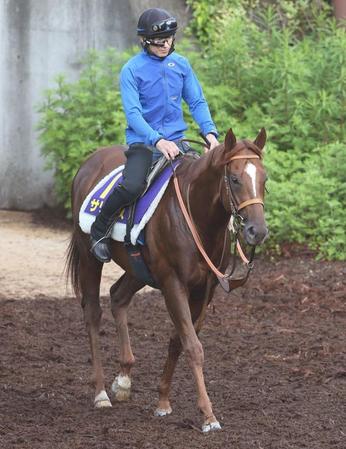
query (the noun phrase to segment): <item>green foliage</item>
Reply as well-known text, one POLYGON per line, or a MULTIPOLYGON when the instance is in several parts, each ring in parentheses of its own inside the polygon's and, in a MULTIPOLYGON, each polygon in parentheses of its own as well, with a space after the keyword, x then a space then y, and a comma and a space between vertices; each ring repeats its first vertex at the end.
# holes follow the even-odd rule
POLYGON ((296 157, 294 153, 276 151, 272 149, 268 150, 267 166, 271 178, 268 184, 269 194, 266 203, 266 213, 274 239, 271 244, 287 242, 296 242, 307 246, 319 252, 320 257, 343 260, 345 259, 346 240, 346 229, 345 225, 346 213, 345 207, 346 193, 345 173, 346 165, 346 158, 345 145, 338 143, 316 148, 309 159, 304 163, 296 157))
POLYGON ((118 85, 118 76, 121 65, 128 58, 129 54, 120 55, 110 50, 102 54, 91 51, 83 62, 84 68, 78 81, 74 83, 66 80, 64 76, 60 76, 56 79, 57 87, 46 91, 44 103, 39 107, 41 118, 39 123, 40 139, 42 146, 42 152, 46 157, 48 168, 53 168, 55 173, 57 197, 68 209, 70 205, 70 190, 72 180, 83 160, 97 148, 124 141, 125 121, 118 85))
MULTIPOLYGON (((272 19, 275 17, 275 23, 281 30, 288 28, 297 36, 303 36, 307 33, 316 31, 316 28, 321 29, 325 18, 332 15, 332 11, 329 4, 325 1, 317 0, 206 0, 186 0, 191 10, 192 18, 189 27, 190 32, 205 46, 209 46, 214 43, 223 38, 224 29, 222 20, 226 17, 248 17, 255 23, 262 27, 268 26, 268 22, 265 16, 269 14, 272 19)), ((269 21, 269 28, 272 24, 269 21)))

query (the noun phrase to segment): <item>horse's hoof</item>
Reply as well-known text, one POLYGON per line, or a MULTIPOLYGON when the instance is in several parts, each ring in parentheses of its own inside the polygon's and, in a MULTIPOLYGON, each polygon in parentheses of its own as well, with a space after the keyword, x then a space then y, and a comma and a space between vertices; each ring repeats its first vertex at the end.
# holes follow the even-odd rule
POLYGON ((219 422, 217 421, 210 423, 205 423, 202 427, 202 432, 204 433, 208 433, 208 432, 217 430, 221 430, 221 426, 219 422))
POLYGON ((154 411, 154 415, 158 417, 162 417, 168 415, 172 413, 172 408, 170 407, 166 409, 162 408, 158 408, 154 411))
POLYGON ((97 408, 107 408, 112 407, 112 405, 110 401, 105 400, 103 401, 98 401, 94 403, 94 407, 97 408))
POLYGON ((122 402, 122 401, 126 401, 130 398, 131 390, 131 380, 129 376, 124 376, 120 375, 115 378, 111 388, 113 393, 114 393, 116 400, 122 402))
POLYGON ((94 403, 94 407, 97 408, 107 408, 112 407, 112 405, 107 394, 103 389, 95 398, 94 403))

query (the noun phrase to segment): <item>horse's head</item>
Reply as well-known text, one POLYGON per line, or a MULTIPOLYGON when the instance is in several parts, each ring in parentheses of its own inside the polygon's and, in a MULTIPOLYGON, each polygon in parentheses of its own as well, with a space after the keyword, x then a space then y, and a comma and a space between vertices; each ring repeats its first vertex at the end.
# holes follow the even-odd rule
POLYGON ((221 200, 227 212, 231 213, 233 226, 242 228, 244 238, 249 245, 256 245, 262 243, 268 235, 268 231, 265 220, 263 203, 264 201, 266 174, 262 161, 262 153, 266 140, 266 133, 263 127, 254 141, 254 142, 247 140, 236 141, 236 137, 231 129, 227 133, 224 143, 220 162, 224 170, 224 177, 221 190, 221 200))

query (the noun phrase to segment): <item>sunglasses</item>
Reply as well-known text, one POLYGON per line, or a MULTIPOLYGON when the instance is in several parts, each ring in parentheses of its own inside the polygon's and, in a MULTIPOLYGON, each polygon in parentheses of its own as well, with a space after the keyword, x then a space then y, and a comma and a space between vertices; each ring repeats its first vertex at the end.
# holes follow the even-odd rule
POLYGON ((156 23, 155 22, 152 26, 152 30, 155 32, 161 32, 172 31, 176 30, 177 26, 177 22, 175 18, 170 18, 163 21, 156 23))
POLYGON ((170 44, 172 43, 174 38, 173 36, 170 36, 166 38, 156 38, 148 40, 147 42, 151 45, 162 47, 167 43, 170 44))

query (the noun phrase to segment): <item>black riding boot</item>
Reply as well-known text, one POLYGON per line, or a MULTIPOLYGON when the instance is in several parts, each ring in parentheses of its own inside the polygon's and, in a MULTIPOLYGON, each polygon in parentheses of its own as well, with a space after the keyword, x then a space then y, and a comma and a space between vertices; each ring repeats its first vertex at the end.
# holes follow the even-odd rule
POLYGON ((99 214, 91 227, 91 247, 90 251, 100 262, 105 263, 109 262, 111 259, 110 242, 111 244, 111 234, 114 222, 119 212, 133 201, 133 196, 123 188, 119 187, 115 188, 104 204, 99 214))

